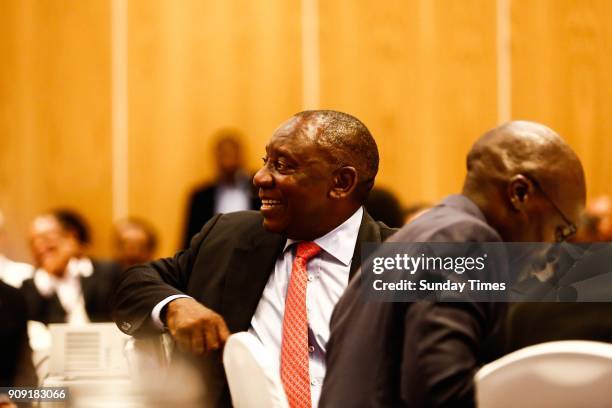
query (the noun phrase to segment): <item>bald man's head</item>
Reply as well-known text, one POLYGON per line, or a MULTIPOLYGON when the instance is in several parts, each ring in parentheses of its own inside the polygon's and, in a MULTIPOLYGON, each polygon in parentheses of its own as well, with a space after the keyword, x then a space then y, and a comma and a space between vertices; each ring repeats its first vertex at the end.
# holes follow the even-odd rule
POLYGON ((525 121, 513 121, 493 129, 484 134, 473 146, 467 157, 467 175, 463 193, 474 198, 483 210, 489 222, 496 227, 504 239, 516 241, 555 241, 555 234, 568 235, 577 223, 584 204, 586 193, 583 169, 578 157, 562 138, 550 128, 537 123, 525 121))

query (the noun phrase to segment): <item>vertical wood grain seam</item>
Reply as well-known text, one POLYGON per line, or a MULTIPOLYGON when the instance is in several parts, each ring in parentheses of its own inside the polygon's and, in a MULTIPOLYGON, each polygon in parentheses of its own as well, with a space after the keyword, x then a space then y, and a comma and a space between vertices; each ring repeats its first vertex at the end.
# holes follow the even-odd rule
POLYGON ((512 105, 511 50, 511 0, 497 0, 496 8, 497 24, 496 34, 497 40, 496 49, 497 47, 497 101, 498 123, 503 123, 512 119, 512 105))
POLYGON ((318 109, 320 101, 320 64, 319 41, 319 7, 318 0, 301 0, 301 29, 302 61, 302 101, 303 109, 318 109))

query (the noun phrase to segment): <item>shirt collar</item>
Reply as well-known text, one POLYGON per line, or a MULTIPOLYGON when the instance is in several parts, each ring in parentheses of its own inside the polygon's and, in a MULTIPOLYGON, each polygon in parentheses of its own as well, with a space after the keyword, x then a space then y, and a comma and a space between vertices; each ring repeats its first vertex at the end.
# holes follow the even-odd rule
POLYGON ((91 261, 88 257, 83 257, 81 258, 72 258, 69 262, 67 268, 69 273, 73 276, 77 276, 88 277, 92 275, 93 271, 93 265, 91 261))
POLYGON ((58 286, 72 280, 78 282, 78 276, 87 277, 92 276, 93 270, 93 265, 90 259, 86 257, 82 258, 73 258, 68 262, 66 274, 62 278, 58 278, 41 268, 36 271, 33 277, 34 283, 37 288, 42 295, 47 297, 54 293, 58 286))
MULTIPOLYGON (((346 266, 350 265, 352 259, 359 230, 362 220, 364 211, 362 206, 358 208, 353 215, 333 230, 323 236, 318 238, 313 241, 323 250, 337 259, 346 266)), ((300 241, 287 239, 283 252, 291 245, 300 241)))

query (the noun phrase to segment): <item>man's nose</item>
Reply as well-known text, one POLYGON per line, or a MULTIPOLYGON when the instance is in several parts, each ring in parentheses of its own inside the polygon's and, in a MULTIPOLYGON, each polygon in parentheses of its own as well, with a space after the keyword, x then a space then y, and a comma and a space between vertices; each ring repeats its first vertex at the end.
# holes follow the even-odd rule
POLYGON ((253 183, 255 187, 262 188, 269 188, 273 186, 273 177, 268 169, 265 165, 259 169, 255 174, 253 178, 253 183))

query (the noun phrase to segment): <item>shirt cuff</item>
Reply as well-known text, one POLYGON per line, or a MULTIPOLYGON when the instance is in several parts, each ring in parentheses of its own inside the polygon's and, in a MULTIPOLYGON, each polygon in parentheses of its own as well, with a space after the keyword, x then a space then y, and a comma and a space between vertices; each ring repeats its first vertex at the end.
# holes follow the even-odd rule
POLYGON ((154 324, 157 327, 161 330, 165 330, 165 325, 161 320, 161 316, 160 316, 162 308, 170 302, 176 299, 181 298, 190 298, 190 296, 184 295, 172 295, 167 297, 158 303, 153 309, 151 313, 151 317, 154 324))

